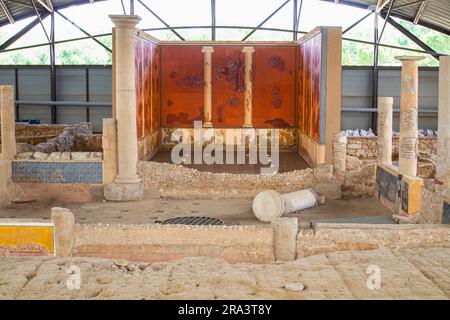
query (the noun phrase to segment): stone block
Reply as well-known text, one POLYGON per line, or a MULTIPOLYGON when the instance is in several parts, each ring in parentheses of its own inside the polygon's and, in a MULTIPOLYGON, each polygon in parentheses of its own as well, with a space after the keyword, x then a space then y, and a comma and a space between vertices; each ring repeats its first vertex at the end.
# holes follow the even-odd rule
POLYGON ((48 154, 47 153, 39 152, 34 152, 33 157, 34 159, 39 160, 47 160, 48 156, 48 154))
POLYGON ((74 240, 74 228, 75 222, 73 213, 65 208, 55 207, 51 209, 51 219, 54 225, 55 248, 55 252, 57 257, 65 257, 70 256, 73 248, 74 240))
POLYGON ((104 196, 106 200, 113 201, 117 201, 121 202, 142 200, 144 193, 144 187, 143 183, 139 182, 140 183, 132 183, 128 184, 120 183, 112 183, 105 186, 104 191, 104 196))
POLYGON ((277 261, 290 261, 296 259, 296 255, 297 247, 296 245, 298 229, 298 218, 292 218, 282 217, 271 221, 271 226, 273 230, 274 238, 274 256, 277 261))

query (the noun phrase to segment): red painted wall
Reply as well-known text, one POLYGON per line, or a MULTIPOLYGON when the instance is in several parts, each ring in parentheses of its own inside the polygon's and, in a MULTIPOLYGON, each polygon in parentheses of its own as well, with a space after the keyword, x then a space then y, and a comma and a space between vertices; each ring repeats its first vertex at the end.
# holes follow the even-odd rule
POLYGON ((297 77, 298 95, 298 108, 297 125, 302 132, 318 141, 320 140, 320 87, 321 65, 321 34, 317 34, 311 38, 301 43, 298 50, 298 73, 297 77))
MULTIPOLYGON (((253 123, 255 127, 293 127, 295 114, 295 47, 281 46, 256 46, 253 56, 253 123)), ((161 47, 162 63, 162 123, 164 127, 192 127, 194 120, 203 120, 203 59, 202 46, 195 46, 165 46, 161 47)), ((244 120, 244 55, 242 51, 243 46, 231 45, 229 46, 215 46, 212 55, 212 119, 214 127, 225 128, 242 127, 244 120)))
POLYGON ((144 40, 136 36, 135 41, 135 47, 136 89, 137 127, 137 137, 141 138, 156 131, 161 127, 160 106, 160 50, 159 46, 149 41, 144 40))

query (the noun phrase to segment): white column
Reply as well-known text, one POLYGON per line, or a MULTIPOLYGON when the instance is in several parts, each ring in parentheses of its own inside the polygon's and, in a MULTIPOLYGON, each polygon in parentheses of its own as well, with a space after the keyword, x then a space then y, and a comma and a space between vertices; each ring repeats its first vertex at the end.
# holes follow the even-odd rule
POLYGON ((400 56, 395 59, 402 61, 401 86, 400 109, 400 127, 399 150, 399 174, 415 177, 417 173, 418 134, 418 61, 422 60, 424 57, 416 56, 400 56))
POLYGON ((209 128, 213 127, 212 122, 212 106, 211 83, 211 72, 212 54, 214 51, 213 47, 202 47, 202 53, 204 53, 204 118, 203 127, 209 128))
POLYGON ((115 26, 115 34, 116 40, 115 53, 115 70, 116 96, 117 139, 118 159, 118 174, 114 181, 117 183, 135 183, 140 182, 140 178, 137 173, 138 154, 137 149, 136 97, 135 76, 135 52, 134 41, 135 27, 141 19, 139 16, 131 15, 109 15, 115 26))
POLYGON ((378 130, 377 146, 378 144, 377 155, 377 160, 385 164, 392 165, 392 136, 393 114, 393 97, 378 97, 378 120, 377 124, 378 130))
POLYGON ((113 103, 115 111, 113 115, 117 121, 117 174, 113 183, 107 184, 104 188, 104 195, 107 200, 118 201, 132 201, 142 199, 144 191, 140 176, 137 173, 138 156, 137 133, 136 105, 135 62, 135 27, 140 20, 140 17, 135 15, 109 15, 115 26, 113 33, 113 91, 113 103))
POLYGON ((0 106, 1 136, 1 160, 14 160, 16 153, 15 123, 14 93, 14 86, 10 85, 0 85, 0 106))
POLYGON ((252 88, 253 90, 252 81, 252 55, 254 51, 255 51, 253 47, 244 47, 242 51, 245 55, 245 71, 244 78, 245 84, 244 101, 244 123, 243 128, 253 128, 252 119, 252 88))
POLYGON ((441 56, 439 62, 439 89, 438 112, 438 143, 437 152, 436 175, 437 179, 443 180, 447 183, 450 183, 450 56, 441 56))

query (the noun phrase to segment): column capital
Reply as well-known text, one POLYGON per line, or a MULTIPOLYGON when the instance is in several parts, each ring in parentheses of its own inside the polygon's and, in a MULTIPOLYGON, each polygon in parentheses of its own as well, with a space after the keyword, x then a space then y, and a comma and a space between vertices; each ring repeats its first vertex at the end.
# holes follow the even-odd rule
POLYGON ((203 46, 201 52, 204 53, 212 53, 214 52, 214 48, 211 46, 203 46))
POLYGON ((415 61, 419 61, 424 59, 424 57, 422 56, 410 56, 404 55, 406 56, 396 56, 395 59, 401 61, 402 63, 404 62, 415 61))
POLYGON ((109 17, 114 24, 115 27, 120 28, 135 28, 136 25, 140 22, 141 18, 140 16, 136 15, 109 15, 109 17))
POLYGON ((254 48, 255 47, 243 47, 242 52, 247 53, 253 53, 255 51, 254 48))
POLYGON ((378 98, 379 104, 387 104, 385 103, 392 104, 393 102, 394 97, 393 99, 393 97, 381 96, 379 97, 378 98))

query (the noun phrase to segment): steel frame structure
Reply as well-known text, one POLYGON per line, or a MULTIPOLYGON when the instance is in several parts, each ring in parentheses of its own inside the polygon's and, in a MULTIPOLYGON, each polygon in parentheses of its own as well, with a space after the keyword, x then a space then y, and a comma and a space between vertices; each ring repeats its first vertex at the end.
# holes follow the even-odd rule
MULTIPOLYGON (((110 48, 97 39, 99 38, 112 35, 108 33, 92 35, 83 28, 58 11, 62 6, 57 9, 53 7, 51 0, 31 0, 29 5, 22 2, 7 0, 14 3, 33 8, 37 18, 30 23, 0 45, 0 53, 39 47, 48 46, 50 51, 51 83, 51 100, 56 102, 56 79, 55 56, 55 44, 91 39, 107 51, 112 52, 110 48), (86 37, 80 37, 58 41, 55 40, 55 13, 71 24, 83 33, 86 37), (9 49, 11 45, 36 26, 40 24, 49 42, 9 49), (51 22, 49 35, 45 29, 42 21, 50 16, 51 22)), ((417 23, 425 8, 427 0, 414 1, 400 6, 395 6, 395 0, 382 0, 382 7, 368 6, 343 0, 323 0, 354 6, 369 10, 369 12, 343 31, 343 35, 358 25, 373 14, 374 18, 374 37, 373 42, 344 37, 343 41, 350 41, 364 44, 373 45, 374 51, 372 93, 372 118, 372 127, 376 132, 376 115, 378 88, 378 50, 380 46, 414 52, 429 54, 437 59, 444 54, 438 53, 401 25, 391 18, 396 9, 414 4, 421 4, 420 9, 413 22, 417 23), (387 22, 419 46, 422 50, 390 45, 381 43, 382 38, 387 22), (380 34, 378 31, 378 16, 385 20, 380 34), (388 12, 381 10, 388 5, 388 12)), ((180 39, 181 44, 185 39, 176 31, 186 29, 211 29, 211 40, 216 42, 216 29, 235 29, 250 30, 241 41, 245 41, 254 33, 259 30, 291 33, 293 41, 298 40, 298 34, 303 34, 307 32, 298 30, 304 0, 286 0, 276 8, 263 20, 256 27, 240 26, 221 26, 216 24, 216 0, 211 0, 211 25, 201 26, 171 26, 163 19, 142 0, 137 0, 142 7, 162 23, 164 27, 142 29, 146 31, 154 31, 169 30, 180 39), (292 29, 269 28, 262 26, 268 21, 292 1, 292 29)), ((52 102, 52 124, 57 122, 57 112, 56 107, 52 102)), ((129 14, 135 14, 135 5, 134 0, 129 0, 129 14)), ((124 2, 121 0, 123 13, 127 14, 124 2)), ((9 21, 14 23, 14 18, 8 16, 9 21)), ((438 30, 448 35, 447 30, 438 30)), ((0 0, 0 4, 4 4, 4 0, 0 0)), ((91 4, 95 0, 90 0, 91 4)), ((5 6, 1 7, 5 10, 5 6)))

